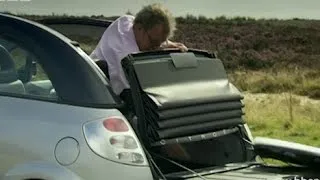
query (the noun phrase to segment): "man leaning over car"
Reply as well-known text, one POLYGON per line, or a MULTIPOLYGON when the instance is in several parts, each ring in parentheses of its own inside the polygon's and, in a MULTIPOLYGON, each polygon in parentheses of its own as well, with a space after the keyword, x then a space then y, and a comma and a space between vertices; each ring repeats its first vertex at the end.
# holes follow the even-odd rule
POLYGON ((105 31, 100 40, 97 46, 91 54, 91 58, 96 59, 104 60, 107 62, 110 81, 113 90, 117 95, 121 94, 123 90, 131 88, 124 74, 121 64, 121 60, 129 54, 135 52, 153 50, 163 48, 178 48, 182 51, 187 51, 187 47, 183 43, 174 42, 167 40, 172 37, 175 29, 175 20, 167 8, 159 4, 154 4, 143 7, 137 14, 136 17, 129 15, 124 15, 115 20, 105 31))
MULTIPOLYGON (((108 73, 111 86, 116 94, 120 96, 120 98, 126 102, 128 110, 134 110, 129 84, 124 74, 121 64, 121 60, 129 54, 135 52, 169 48, 177 48, 183 51, 188 51, 187 47, 183 43, 174 42, 167 40, 172 37, 175 29, 175 19, 165 7, 159 4, 154 4, 143 7, 137 14, 136 17, 129 15, 122 16, 115 20, 105 31, 97 46, 91 54, 90 56, 94 59, 106 60, 108 67, 108 73)), ((165 148, 167 152, 181 156, 186 156, 181 147, 178 144, 172 147, 170 146, 165 148)), ((136 122, 132 123, 136 125, 136 122)))

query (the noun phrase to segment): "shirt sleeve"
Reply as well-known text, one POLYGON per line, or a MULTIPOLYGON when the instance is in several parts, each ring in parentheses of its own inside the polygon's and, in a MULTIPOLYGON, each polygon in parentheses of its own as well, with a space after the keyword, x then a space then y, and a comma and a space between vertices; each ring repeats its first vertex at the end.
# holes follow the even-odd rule
POLYGON ((110 79, 110 83, 112 88, 117 95, 121 93, 123 89, 127 89, 130 87, 128 82, 125 76, 123 69, 122 70, 121 60, 129 54, 124 51, 118 46, 112 46, 108 44, 107 44, 103 47, 102 45, 102 50, 101 52, 105 60, 107 61, 108 65, 108 70, 110 79))
POLYGON ((136 46, 133 46, 132 37, 128 35, 128 32, 133 19, 130 17, 125 16, 118 19, 113 23, 109 27, 103 35, 100 46, 100 50, 101 54, 108 64, 108 69, 110 78, 110 82, 111 86, 116 94, 119 95, 123 89, 128 89, 130 87, 125 75, 121 64, 121 60, 129 54, 137 51, 136 46))

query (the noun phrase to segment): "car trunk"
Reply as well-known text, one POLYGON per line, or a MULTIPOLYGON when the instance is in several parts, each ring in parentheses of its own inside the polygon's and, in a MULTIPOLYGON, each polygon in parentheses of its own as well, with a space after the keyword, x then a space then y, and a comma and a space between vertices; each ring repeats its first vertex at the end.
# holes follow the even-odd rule
POLYGON ((192 169, 223 165, 228 163, 245 162, 250 161, 254 159, 254 154, 250 149, 251 147, 244 127, 245 123, 243 109, 244 105, 242 102, 243 97, 236 87, 229 81, 222 62, 213 55, 206 52, 194 50, 190 50, 184 53, 174 50, 170 51, 159 51, 131 54, 121 62, 131 87, 130 91, 138 120, 137 126, 140 137, 152 155, 156 163, 164 173, 169 173, 181 171, 181 168, 168 160, 169 159, 186 167, 192 169))

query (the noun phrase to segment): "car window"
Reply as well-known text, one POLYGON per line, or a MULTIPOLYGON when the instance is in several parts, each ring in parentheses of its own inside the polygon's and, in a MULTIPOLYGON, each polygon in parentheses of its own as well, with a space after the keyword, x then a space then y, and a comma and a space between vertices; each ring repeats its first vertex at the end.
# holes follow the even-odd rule
POLYGON ((8 93, 14 95, 20 95, 28 97, 38 97, 52 99, 56 99, 57 97, 55 90, 51 82, 46 73, 38 62, 37 56, 35 55, 19 44, 19 45, 13 40, 7 38, 3 36, 0 36, 0 45, 1 50, 0 59, 0 70, 2 82, 0 82, 0 93, 8 93), (12 64, 10 66, 3 67, 7 64, 12 64))
POLYGON ((10 67, 10 72, 1 70, 0 79, 6 78, 3 82, 0 91, 0 95, 13 96, 17 95, 21 98, 25 98, 39 100, 57 100, 61 103, 84 106, 112 106, 116 105, 120 102, 119 98, 114 95, 108 81, 98 72, 98 68, 86 53, 82 51, 67 38, 47 27, 34 22, 27 22, 22 20, 18 20, 13 17, 0 16, 0 20, 3 19, 0 30, 0 42, 8 51, 12 60, 14 67, 10 67), (7 80, 10 75, 12 79, 7 80), (14 83, 14 88, 11 87, 14 83), (23 86, 21 89, 21 82, 23 86))
MULTIPOLYGON (((22 73, 22 71, 34 70, 33 75, 32 73, 31 79, 32 81, 43 80, 49 80, 47 75, 44 71, 40 64, 38 62, 37 58, 32 54, 26 50, 18 46, 15 46, 17 47, 10 51, 10 55, 11 55, 14 61, 16 69, 20 72, 22 73), (25 67, 28 66, 28 63, 31 63, 31 67, 25 67), (32 69, 27 69, 27 68, 31 68, 32 69)), ((24 75, 26 74, 22 74, 20 75, 24 75)))

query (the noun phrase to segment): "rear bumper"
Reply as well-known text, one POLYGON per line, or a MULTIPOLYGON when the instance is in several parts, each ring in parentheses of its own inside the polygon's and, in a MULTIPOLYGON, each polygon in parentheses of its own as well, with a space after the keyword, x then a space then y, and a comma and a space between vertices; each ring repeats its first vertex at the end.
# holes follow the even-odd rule
POLYGON ((67 167, 69 169, 73 172, 77 174, 81 179, 86 180, 103 180, 107 179, 124 180, 152 180, 153 178, 151 170, 149 166, 135 166, 123 164, 116 162, 111 161, 100 156, 91 151, 87 145, 88 144, 83 144, 79 157, 75 163, 67 167))

